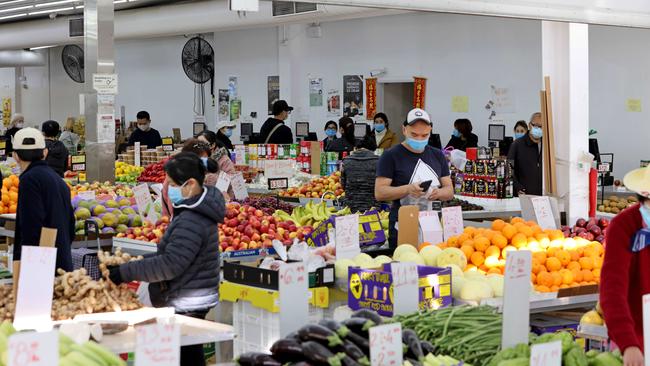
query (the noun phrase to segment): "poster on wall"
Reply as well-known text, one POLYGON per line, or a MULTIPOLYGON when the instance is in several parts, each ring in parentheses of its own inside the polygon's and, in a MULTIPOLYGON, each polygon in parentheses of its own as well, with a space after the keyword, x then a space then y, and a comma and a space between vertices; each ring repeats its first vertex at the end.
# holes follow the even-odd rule
POLYGON ((230 118, 229 91, 228 89, 219 89, 218 92, 218 121, 229 121, 230 118))
POLYGON ((268 76, 267 81, 267 91, 268 111, 268 115, 273 115, 272 108, 274 103, 280 99, 280 91, 279 76, 268 76))
POLYGON ((511 113, 515 112, 512 89, 505 87, 498 87, 491 84, 491 96, 492 110, 498 114, 511 113))
POLYGON ((377 94, 376 90, 377 84, 377 78, 367 78, 366 81, 366 113, 367 119, 369 120, 373 119, 376 113, 376 100, 377 94))
POLYGON ((237 99, 235 99, 230 101, 230 119, 231 121, 235 121, 239 119, 241 114, 241 100, 237 99))
POLYGON ((413 107, 418 108, 425 109, 426 91, 426 78, 420 77, 414 77, 414 94, 413 107))
POLYGON ((363 115, 363 75, 343 75, 343 82, 344 87, 343 94, 343 103, 344 107, 343 112, 343 116, 354 117, 358 115, 363 115))
POLYGON ((97 143, 115 143, 115 125, 114 114, 97 114, 97 143))
POLYGON ((234 100, 238 98, 238 78, 235 76, 229 76, 228 81, 228 86, 229 98, 230 100, 234 100))
POLYGON ((309 78, 309 93, 310 107, 318 107, 323 105, 323 97, 322 78, 309 78))
POLYGON ((12 105, 11 98, 5 97, 3 98, 2 99, 2 104, 1 108, 2 114, 2 121, 4 126, 6 127, 10 124, 11 120, 12 110, 12 105))
POLYGON ((328 118, 332 118, 339 119, 341 111, 340 108, 340 91, 337 89, 329 89, 327 95, 327 102, 328 118))

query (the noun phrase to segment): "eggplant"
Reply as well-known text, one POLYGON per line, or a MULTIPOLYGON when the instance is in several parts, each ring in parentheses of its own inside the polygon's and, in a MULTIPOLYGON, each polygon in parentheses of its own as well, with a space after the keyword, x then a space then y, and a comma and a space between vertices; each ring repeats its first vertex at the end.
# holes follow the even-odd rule
POLYGON ((287 366, 314 366, 314 365, 306 361, 299 361, 301 362, 289 363, 288 362, 287 366))
POLYGON ((437 351, 436 347, 429 342, 427 341, 421 341, 420 343, 422 351, 425 356, 429 354, 436 355, 437 351))
POLYGON ((321 319, 318 324, 323 326, 329 329, 334 332, 336 332, 339 337, 344 338, 345 338, 350 331, 347 327, 336 321, 331 319, 321 319))
POLYGON ((316 365, 321 366, 341 366, 341 355, 334 355, 331 351, 321 344, 315 341, 307 341, 302 343, 302 347, 303 353, 307 359, 316 365))
POLYGON ((280 339, 271 346, 270 350, 274 358, 283 363, 293 362, 297 362, 301 361, 305 359, 302 349, 301 345, 298 340, 292 339, 280 339))
POLYGON ((300 338, 297 332, 298 331, 295 331, 288 334, 288 335, 283 338, 286 339, 293 339, 297 341, 300 341, 300 338))
POLYGON ((343 344, 335 349, 337 352, 342 353, 349 357, 357 363, 364 366, 369 366, 370 364, 369 360, 365 353, 355 344, 351 341, 346 339, 347 340, 343 340, 343 344))
POLYGON ((364 318, 370 320, 371 320, 377 325, 379 325, 383 323, 381 316, 376 313, 376 312, 366 309, 362 309, 355 311, 352 315, 352 317, 357 318, 364 318))
POLYGON ((235 361, 237 365, 244 366, 281 366, 282 364, 276 360, 270 355, 265 353, 253 352, 248 352, 240 355, 235 361))
POLYGON ((339 345, 343 343, 339 336, 331 330, 321 325, 315 324, 310 324, 305 326, 304 326, 298 330, 298 335, 302 341, 317 341, 323 343, 329 347, 333 347, 339 345))
POLYGON ((344 354, 341 360, 342 366, 361 366, 361 364, 357 363, 355 360, 350 357, 344 354))
POLYGON ((342 323, 353 332, 366 337, 368 336, 368 329, 376 325, 374 321, 364 318, 357 318, 353 317, 348 319, 342 323))
POLYGON ((402 333, 402 341, 408 348, 406 356, 413 358, 417 360, 423 360, 424 356, 420 343, 419 339, 414 331, 410 329, 405 329, 402 333))
POLYGON ((347 335, 346 340, 352 341, 351 342, 353 343, 359 348, 368 356, 369 356, 369 341, 367 337, 365 338, 357 333, 351 332, 347 335))

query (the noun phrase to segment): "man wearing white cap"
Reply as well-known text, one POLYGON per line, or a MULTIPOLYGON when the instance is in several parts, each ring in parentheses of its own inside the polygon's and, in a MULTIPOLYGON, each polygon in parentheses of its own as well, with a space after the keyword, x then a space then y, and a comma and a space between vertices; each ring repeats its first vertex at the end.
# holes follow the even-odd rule
POLYGON ((397 244, 397 232, 395 225, 402 200, 411 201, 421 198, 431 201, 436 200, 445 201, 453 198, 453 186, 447 161, 441 150, 428 145, 429 137, 432 131, 432 123, 428 113, 422 109, 416 108, 409 112, 403 126, 404 142, 385 151, 379 160, 377 168, 377 176, 375 184, 375 198, 379 201, 393 201, 389 219, 389 245, 395 248, 397 244))
POLYGON ((606 246, 604 262, 601 270, 600 299, 610 338, 623 351, 624 366, 644 366, 643 348, 644 344, 643 324, 644 320, 642 296, 650 292, 650 232, 650 166, 631 171, 624 178, 624 183, 627 189, 636 193, 639 203, 624 210, 615 217, 606 229, 606 246))
POLYGON ((220 142, 230 151, 234 150, 234 147, 230 139, 232 135, 234 129, 236 125, 234 121, 221 121, 217 123, 217 140, 220 142))
POLYGON ((74 235, 75 220, 70 197, 70 191, 67 185, 47 163, 44 159, 48 152, 43 134, 39 130, 32 128, 25 128, 16 132, 13 141, 13 157, 20 167, 21 171, 17 205, 14 256, 14 260, 21 260, 22 246, 29 245, 39 246, 41 228, 51 228, 57 230, 55 243, 57 250, 56 267, 68 271, 72 271, 71 243, 74 235))

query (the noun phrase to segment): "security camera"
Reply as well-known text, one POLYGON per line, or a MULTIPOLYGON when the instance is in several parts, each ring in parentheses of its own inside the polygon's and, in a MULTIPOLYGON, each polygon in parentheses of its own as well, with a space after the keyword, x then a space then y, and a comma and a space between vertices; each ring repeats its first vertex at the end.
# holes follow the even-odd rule
POLYGON ((57 13, 50 13, 49 16, 49 18, 53 20, 57 17, 57 13))
POLYGON ((377 77, 383 75, 387 73, 387 69, 385 68, 381 68, 383 69, 374 69, 370 71, 370 76, 373 77, 377 77))

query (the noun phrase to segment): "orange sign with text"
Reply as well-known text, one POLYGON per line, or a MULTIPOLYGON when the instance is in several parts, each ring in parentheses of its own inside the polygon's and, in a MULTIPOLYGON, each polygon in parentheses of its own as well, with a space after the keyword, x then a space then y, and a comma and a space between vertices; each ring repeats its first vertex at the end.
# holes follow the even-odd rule
POLYGON ((425 109, 426 85, 426 78, 420 77, 414 77, 414 99, 413 104, 414 108, 418 108, 425 109))
POLYGON ((377 78, 366 78, 366 96, 367 100, 366 109, 366 115, 368 120, 372 120, 376 114, 377 84, 377 78))

